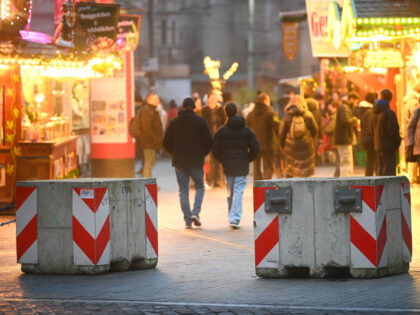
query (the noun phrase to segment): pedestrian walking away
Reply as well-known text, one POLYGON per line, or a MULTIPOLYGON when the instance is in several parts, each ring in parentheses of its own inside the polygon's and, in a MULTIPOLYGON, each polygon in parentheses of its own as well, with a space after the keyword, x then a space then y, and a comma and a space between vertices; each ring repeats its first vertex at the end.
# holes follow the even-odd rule
POLYGON ((377 156, 377 176, 396 176, 396 154, 401 142, 401 137, 400 137, 398 120, 394 112, 390 108, 389 104, 392 99, 393 94, 389 89, 385 89, 380 92, 380 98, 376 103, 373 109, 374 115, 374 146, 377 156))
MULTIPOLYGON (((212 93, 208 96, 207 105, 202 108, 201 114, 206 121, 212 136, 216 133, 217 129, 225 124, 226 118, 223 108, 217 101, 217 95, 212 93)), ((223 187, 223 173, 221 164, 215 159, 213 154, 210 152, 210 169, 208 175, 206 179, 208 185, 212 187, 223 187)))
POLYGON ((417 107, 415 109, 411 116, 411 118, 409 122, 407 130, 407 134, 408 140, 407 145, 416 159, 419 166, 420 164, 420 118, 419 120, 420 112, 420 98, 419 98, 417 107))
POLYGON ((140 119, 140 145, 143 150, 144 158, 143 173, 143 177, 147 178, 152 176, 152 169, 156 162, 156 151, 162 148, 162 139, 163 131, 161 119, 157 107, 160 102, 158 95, 153 92, 146 97, 146 105, 142 107, 139 113, 140 119))
POLYGON ((318 128, 315 120, 312 114, 308 109, 305 100, 299 95, 297 95, 292 98, 290 102, 286 107, 286 116, 280 132, 280 145, 284 148, 285 156, 285 165, 286 177, 308 177, 313 175, 315 170, 315 144, 314 140, 317 136, 318 132, 318 128))
POLYGON ((352 115, 354 105, 357 106, 360 98, 356 93, 350 93, 347 101, 343 100, 340 106, 338 107, 336 117, 336 125, 334 137, 334 143, 337 149, 340 166, 340 177, 346 177, 353 176, 353 149, 352 147, 356 140, 356 136, 354 130, 357 124, 358 119, 352 115))
POLYGON ((237 114, 237 106, 233 103, 228 103, 225 107, 225 112, 228 118, 226 125, 220 128, 216 133, 214 137, 213 148, 213 153, 216 159, 222 163, 223 167, 223 171, 225 175, 228 194, 228 217, 231 227, 234 229, 238 228, 243 213, 242 204, 243 193, 247 182, 247 176, 249 172, 249 163, 253 161, 257 156, 259 152, 259 145, 256 136, 249 128, 245 126, 245 119, 237 114))
POLYGON ((258 140, 260 147, 260 151, 254 163, 253 172, 254 176, 254 180, 271 179, 274 171, 273 165, 274 151, 274 147, 275 143, 274 139, 278 134, 280 122, 276 114, 270 107, 270 97, 265 93, 260 93, 257 98, 255 108, 247 115, 246 122, 247 126, 254 132, 258 140))
POLYGON ((195 107, 195 103, 193 99, 189 97, 183 100, 182 106, 177 117, 173 119, 166 130, 163 142, 164 147, 172 156, 172 165, 175 169, 179 190, 179 194, 181 207, 184 217, 186 228, 191 228, 192 221, 195 226, 201 226, 200 216, 202 202, 204 197, 204 177, 203 168, 205 156, 209 153, 212 147, 212 140, 210 132, 204 119, 196 115, 194 111, 195 107), (192 211, 189 200, 189 184, 190 178, 193 180, 196 192, 192 211))
POLYGON ((361 130, 361 135, 362 145, 366 152, 366 161, 365 176, 373 176, 375 172, 376 164, 376 154, 374 148, 374 131, 373 124, 374 122, 373 107, 377 99, 377 92, 368 92, 365 98, 365 100, 360 102, 359 106, 360 110, 361 130))

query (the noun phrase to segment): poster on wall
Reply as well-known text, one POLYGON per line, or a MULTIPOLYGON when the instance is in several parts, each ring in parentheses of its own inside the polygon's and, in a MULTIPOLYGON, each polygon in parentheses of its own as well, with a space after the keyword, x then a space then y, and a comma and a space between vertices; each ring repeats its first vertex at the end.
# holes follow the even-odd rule
MULTIPOLYGON (((308 22, 310 33, 312 52, 313 57, 346 57, 349 55, 349 51, 346 47, 342 46, 338 49, 333 45, 328 38, 327 29, 329 8, 333 1, 329 0, 306 0, 306 5, 308 22)), ((336 1, 341 7, 344 1, 342 0, 336 1)))
POLYGON ((128 131, 127 120, 126 95, 126 84, 124 76, 120 77, 114 77, 91 80, 90 88, 91 92, 91 143, 126 143, 128 138, 127 129, 128 131))

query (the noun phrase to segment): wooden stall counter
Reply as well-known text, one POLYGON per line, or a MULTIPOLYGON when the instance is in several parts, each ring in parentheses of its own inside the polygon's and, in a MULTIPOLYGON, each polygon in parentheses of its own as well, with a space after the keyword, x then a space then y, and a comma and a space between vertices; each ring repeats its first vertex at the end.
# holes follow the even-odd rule
POLYGON ((76 151, 77 135, 64 138, 60 138, 56 140, 44 141, 18 141, 21 152, 17 162, 17 180, 30 180, 39 179, 37 180, 64 178, 71 171, 77 169, 77 158, 76 151))

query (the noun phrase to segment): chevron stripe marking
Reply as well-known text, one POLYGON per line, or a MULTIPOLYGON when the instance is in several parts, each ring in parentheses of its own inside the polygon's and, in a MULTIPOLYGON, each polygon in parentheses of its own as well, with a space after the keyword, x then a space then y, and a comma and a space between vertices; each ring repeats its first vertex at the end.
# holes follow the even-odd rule
POLYGON ((156 254, 157 256, 158 254, 158 232, 153 224, 152 220, 151 220, 149 215, 146 211, 146 225, 147 237, 149 240, 156 254))
POLYGON ((35 191, 36 187, 16 187, 16 207, 17 211, 19 210, 22 205, 27 199, 31 194, 31 193, 35 191))
POLYGON ((404 242, 406 245, 411 255, 412 255, 412 232, 411 232, 406 220, 406 219, 403 213, 402 214, 402 219, 403 217, 402 224, 402 233, 404 242))
POLYGON ((411 199, 410 192, 404 194, 411 208, 411 199))
POLYGON ((102 256, 103 253, 106 247, 110 240, 110 227, 109 216, 108 216, 96 240, 96 254, 94 264, 97 264, 102 256))
POLYGON ((270 224, 261 234, 255 241, 255 263, 257 267, 261 262, 279 241, 279 234, 278 230, 279 226, 279 220, 277 215, 274 220, 270 224))
POLYGON ((254 209, 254 213, 258 211, 258 210, 265 201, 265 190, 268 189, 276 189, 276 187, 254 187, 253 190, 253 195, 254 209))
POLYGON ((377 266, 376 247, 376 242, 374 238, 368 233, 365 230, 351 215, 350 218, 350 223, 351 243, 362 252, 369 261, 375 266, 377 266))
POLYGON ((381 229, 377 239, 377 246, 378 254, 377 256, 378 264, 381 260, 382 256, 387 240, 387 236, 386 219, 386 215, 383 220, 381 229))
POLYGON ((373 208, 375 212, 378 210, 378 207, 380 203, 384 189, 384 186, 382 185, 376 185, 378 186, 374 186, 375 190, 375 207, 373 208))
POLYGON ((362 191, 362 199, 373 212, 377 211, 376 210, 375 203, 375 186, 351 186, 351 188, 360 188, 362 191))
POLYGON ((85 254, 91 261, 91 262, 95 264, 95 241, 94 239, 85 229, 73 215, 73 240, 85 254))
POLYGON ((145 185, 157 208, 158 205, 157 194, 157 185, 155 184, 148 184, 150 185, 145 185))
POLYGON ((100 187, 96 188, 74 188, 74 190, 80 198, 88 207, 95 214, 101 204, 103 197, 107 190, 107 187, 100 187), (81 190, 85 189, 94 190, 94 198, 82 198, 81 195, 81 190))
POLYGON ((16 241, 17 243, 17 260, 19 261, 20 259, 23 255, 28 249, 37 239, 37 215, 35 215, 18 236, 16 241))

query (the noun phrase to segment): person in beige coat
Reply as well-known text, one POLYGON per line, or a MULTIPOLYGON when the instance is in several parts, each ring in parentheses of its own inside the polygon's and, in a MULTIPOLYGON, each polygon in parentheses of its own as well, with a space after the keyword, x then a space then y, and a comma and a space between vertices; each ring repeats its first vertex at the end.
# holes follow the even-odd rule
POLYGON ((417 106, 414 110, 412 114, 408 125, 407 132, 407 141, 408 141, 407 145, 409 146, 413 146, 413 155, 417 158, 417 162, 420 167, 420 97, 417 102, 417 106))

